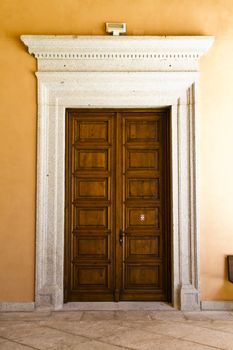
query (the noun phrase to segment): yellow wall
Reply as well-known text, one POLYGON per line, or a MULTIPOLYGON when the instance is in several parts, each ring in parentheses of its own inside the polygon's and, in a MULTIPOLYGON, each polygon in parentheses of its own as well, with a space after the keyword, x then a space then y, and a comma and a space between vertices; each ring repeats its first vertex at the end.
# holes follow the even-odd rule
POLYGON ((36 80, 34 74, 36 68, 35 59, 28 54, 19 39, 20 34, 104 34, 104 22, 109 21, 123 21, 127 23, 127 35, 216 35, 216 42, 200 63, 201 72, 200 87, 201 133, 201 287, 203 300, 233 300, 233 285, 227 281, 224 255, 233 253, 233 111, 233 0, 48 0, 0 0, 0 6, 0 172, 0 301, 31 301, 34 297, 35 206, 36 146, 36 80))

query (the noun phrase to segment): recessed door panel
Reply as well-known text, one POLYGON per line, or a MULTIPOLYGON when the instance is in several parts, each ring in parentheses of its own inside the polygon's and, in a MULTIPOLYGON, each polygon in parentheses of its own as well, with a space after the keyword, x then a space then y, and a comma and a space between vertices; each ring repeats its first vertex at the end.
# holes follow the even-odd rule
POLYGON ((132 228, 136 227, 145 228, 154 228, 158 229, 159 227, 159 208, 156 207, 152 208, 140 207, 142 208, 134 208, 131 207, 127 208, 127 213, 126 228, 132 228))
POLYGON ((108 178, 78 178, 75 180, 76 192, 76 198, 79 199, 107 199, 109 191, 108 190, 108 178))
POLYGON ((108 226, 108 209, 107 207, 103 208, 89 208, 91 207, 85 208, 79 207, 75 209, 77 213, 74 218, 76 223, 76 227, 79 229, 88 229, 93 228, 97 229, 102 228, 107 228, 108 226))
POLYGON ((127 264, 125 285, 126 289, 138 289, 143 291, 144 290, 160 288, 161 282, 160 283, 161 278, 160 273, 160 266, 155 264, 151 265, 147 265, 143 264, 139 265, 135 265, 127 264))
POLYGON ((148 238, 145 234, 142 236, 127 236, 126 239, 126 245, 129 245, 126 247, 127 257, 129 259, 144 259, 157 258, 161 256, 160 237, 161 236, 148 236, 148 238))
POLYGON ((127 152, 128 162, 127 166, 128 164, 127 170, 144 170, 149 169, 158 170, 159 168, 159 151, 157 150, 132 149, 128 149, 127 152))
POLYGON ((143 120, 141 121, 127 121, 126 125, 127 141, 127 142, 131 141, 129 142, 135 141, 133 142, 141 141, 150 142, 150 141, 154 142, 159 141, 159 125, 157 122, 153 121, 148 121, 144 122, 143 120))
POLYGON ((74 274, 73 272, 74 279, 73 288, 76 289, 82 288, 84 289, 88 288, 107 289, 109 286, 109 280, 108 267, 107 265, 103 266, 96 266, 74 265, 74 274))
POLYGON ((106 150, 85 149, 84 149, 80 150, 77 150, 76 155, 76 170, 90 170, 95 171, 93 170, 100 171, 107 170, 108 168, 108 151, 106 150))
POLYGON ((159 199, 159 179, 157 178, 141 178, 137 179, 133 178, 128 178, 127 185, 127 199, 145 198, 152 199, 159 199))
POLYGON ((82 142, 96 142, 94 141, 103 142, 108 142, 108 130, 109 126, 108 125, 108 121, 95 121, 97 122, 91 121, 80 121, 82 122, 77 122, 77 134, 76 140, 82 142))
POLYGON ((91 258, 100 259, 106 259, 110 258, 110 249, 108 236, 93 236, 93 234, 89 236, 82 235, 78 235, 74 236, 73 246, 74 248, 73 259, 77 261, 80 259, 87 259, 91 258))

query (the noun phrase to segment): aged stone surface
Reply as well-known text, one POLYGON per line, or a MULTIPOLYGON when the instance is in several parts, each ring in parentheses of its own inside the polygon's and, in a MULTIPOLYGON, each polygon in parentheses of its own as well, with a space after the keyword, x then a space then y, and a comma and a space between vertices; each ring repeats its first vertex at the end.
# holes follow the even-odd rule
POLYGON ((38 312, 11 313, 0 313, 0 350, 48 349, 53 350, 115 350, 119 349, 146 350, 158 349, 173 350, 193 350, 232 349, 233 337, 233 313, 227 312, 192 312, 170 311, 110 311, 83 311, 38 312))

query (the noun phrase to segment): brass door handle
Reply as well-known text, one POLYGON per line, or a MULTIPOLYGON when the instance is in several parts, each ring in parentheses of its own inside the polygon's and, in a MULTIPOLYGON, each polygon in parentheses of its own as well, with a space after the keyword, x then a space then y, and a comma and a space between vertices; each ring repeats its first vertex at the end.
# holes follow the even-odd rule
POLYGON ((124 232, 121 228, 120 231, 119 240, 120 244, 122 244, 125 236, 126 235, 125 230, 124 232))

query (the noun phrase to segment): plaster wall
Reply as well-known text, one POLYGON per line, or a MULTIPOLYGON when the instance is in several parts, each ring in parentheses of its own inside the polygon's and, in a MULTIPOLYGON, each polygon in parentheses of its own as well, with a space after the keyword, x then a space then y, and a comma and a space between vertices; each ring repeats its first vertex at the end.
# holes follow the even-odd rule
POLYGON ((28 54, 19 38, 20 34, 62 34, 105 35, 104 25, 106 21, 125 21, 127 25, 127 35, 214 35, 217 41, 200 62, 201 166, 201 284, 202 300, 233 300, 233 284, 227 282, 225 256, 233 253, 233 167, 232 160, 233 138, 232 98, 233 94, 233 0, 111 0, 62 0, 58 1, 14 0, 1 0, 0 7, 0 156, 1 164, 0 187, 0 301, 34 301, 35 212, 36 150, 36 79, 34 73, 36 69, 36 60, 28 54))

